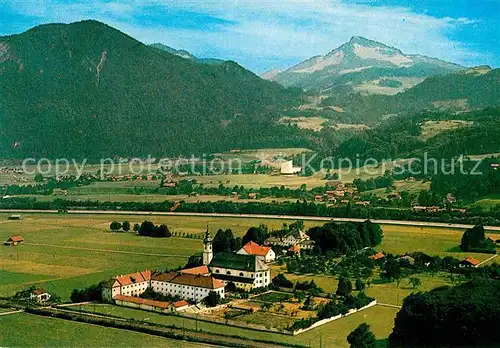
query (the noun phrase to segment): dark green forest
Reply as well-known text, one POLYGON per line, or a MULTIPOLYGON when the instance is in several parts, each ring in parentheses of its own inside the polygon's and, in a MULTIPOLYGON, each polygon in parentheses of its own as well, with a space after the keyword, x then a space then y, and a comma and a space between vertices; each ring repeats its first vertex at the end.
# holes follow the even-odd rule
POLYGON ((145 45, 111 27, 95 21, 85 21, 67 25, 53 24, 38 26, 22 34, 2 37, 0 41, 6 48, 0 68, 2 73, 2 92, 0 96, 0 156, 20 158, 33 155, 50 157, 61 156, 80 158, 108 156, 116 154, 123 156, 170 155, 221 151, 243 146, 247 148, 260 147, 304 146, 308 143, 296 128, 277 124, 278 110, 298 104, 301 91, 297 89, 286 89, 276 83, 265 81, 231 61, 217 65, 197 63, 145 45))

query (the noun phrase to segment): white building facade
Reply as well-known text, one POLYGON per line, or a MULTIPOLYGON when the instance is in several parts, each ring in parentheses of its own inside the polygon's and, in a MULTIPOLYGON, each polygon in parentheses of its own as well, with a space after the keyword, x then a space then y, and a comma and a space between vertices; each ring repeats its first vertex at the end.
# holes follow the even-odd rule
POLYGON ((183 299, 189 300, 195 302, 200 302, 209 295, 212 290, 222 298, 225 298, 224 288, 225 284, 211 276, 199 275, 177 272, 171 272, 169 273, 164 273, 152 276, 151 282, 151 286, 154 291, 169 296, 178 296, 183 299))

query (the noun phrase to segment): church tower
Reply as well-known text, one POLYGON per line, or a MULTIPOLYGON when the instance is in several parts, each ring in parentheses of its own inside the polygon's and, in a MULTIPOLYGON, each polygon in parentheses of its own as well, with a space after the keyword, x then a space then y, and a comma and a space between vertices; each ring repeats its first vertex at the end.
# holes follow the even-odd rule
POLYGON ((213 257, 212 242, 211 236, 207 225, 207 230, 206 230, 204 239, 203 240, 204 247, 203 256, 203 265, 207 265, 211 262, 213 257))

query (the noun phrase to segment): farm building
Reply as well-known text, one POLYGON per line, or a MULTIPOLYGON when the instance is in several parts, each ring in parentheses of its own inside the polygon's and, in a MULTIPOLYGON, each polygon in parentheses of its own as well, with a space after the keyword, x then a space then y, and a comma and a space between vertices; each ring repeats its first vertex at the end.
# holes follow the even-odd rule
POLYGON ((9 245, 16 246, 20 244, 24 243, 24 238, 21 236, 11 236, 8 240, 4 242, 4 245, 9 245))
POLYGON ((243 255, 255 255, 261 260, 267 263, 274 261, 276 257, 275 253, 270 246, 262 246, 252 241, 250 241, 241 248, 237 253, 243 255))
POLYGON ((371 256, 369 256, 369 259, 376 260, 374 261, 380 260, 385 258, 385 255, 383 253, 379 252, 380 253, 377 253, 371 256))
POLYGON ((20 214, 12 214, 14 215, 10 215, 8 219, 9 220, 20 220, 22 219, 22 215, 20 214))
POLYGON ((50 300, 51 296, 50 292, 49 294, 46 290, 40 288, 33 290, 33 291, 30 295, 30 300, 33 300, 38 303, 44 303, 50 300))
POLYGON ((466 258, 460 262, 459 267, 463 268, 468 267, 478 267, 480 263, 480 261, 472 257, 468 257, 466 258))
POLYGON ((115 303, 122 306, 130 307, 135 308, 139 308, 145 310, 158 312, 169 313, 185 309, 190 305, 185 301, 181 300, 173 303, 159 301, 128 296, 121 295, 117 295, 114 299, 115 303))
MULTIPOLYGON (((284 247, 288 247, 303 243, 310 240, 309 236, 301 230, 296 230, 296 229, 287 233, 284 237, 280 238, 276 238, 272 237, 268 238, 265 242, 266 245, 278 245, 284 247)), ((314 242, 308 243, 301 246, 307 249, 312 249, 314 242)))
POLYGON ((111 279, 103 284, 102 291, 102 296, 104 301, 110 301, 118 295, 131 296, 138 296, 141 294, 150 286, 151 273, 150 269, 145 271, 138 272, 131 274, 125 275, 121 275, 111 279))
POLYGON ((302 167, 294 167, 292 161, 286 161, 282 163, 281 162, 280 173, 283 175, 291 175, 300 173, 302 169, 300 168, 302 167))

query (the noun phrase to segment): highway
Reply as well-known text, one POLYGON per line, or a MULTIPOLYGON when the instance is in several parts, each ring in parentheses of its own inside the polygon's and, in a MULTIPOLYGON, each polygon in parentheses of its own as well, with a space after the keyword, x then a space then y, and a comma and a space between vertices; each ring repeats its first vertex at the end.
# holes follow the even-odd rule
MULTIPOLYGON (((181 212, 167 212, 145 211, 104 210, 68 210, 66 214, 92 214, 115 215, 159 216, 181 216, 204 217, 217 217, 240 218, 274 219, 291 220, 318 221, 353 222, 361 222, 366 219, 354 218, 344 218, 326 217, 304 216, 280 215, 252 214, 211 213, 181 212)), ((385 225, 393 225, 419 227, 430 227, 460 229, 467 229, 473 227, 473 225, 463 224, 452 224, 435 222, 413 221, 393 220, 371 219, 372 222, 385 225)), ((58 210, 28 210, 6 209, 0 211, 0 213, 32 213, 41 214, 46 213, 57 214, 58 210)), ((485 230, 490 231, 500 231, 500 226, 484 226, 485 230)))

